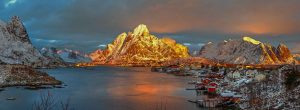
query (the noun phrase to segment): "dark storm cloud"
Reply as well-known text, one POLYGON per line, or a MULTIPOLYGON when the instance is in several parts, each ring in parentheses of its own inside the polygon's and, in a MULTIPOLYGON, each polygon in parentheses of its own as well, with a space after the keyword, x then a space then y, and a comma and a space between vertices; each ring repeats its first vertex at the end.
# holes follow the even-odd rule
POLYGON ((296 0, 239 0, 147 0, 46 0, 16 0, 16 2, 6 7, 5 4, 12 0, 1 0, 0 10, 1 18, 7 21, 10 16, 17 15, 23 19, 32 39, 43 39, 43 43, 36 42, 37 45, 41 46, 45 43, 50 46, 70 47, 75 48, 92 50, 98 48, 97 46, 101 44, 106 44, 112 41, 116 36, 122 32, 126 32, 130 31, 138 24, 143 23, 147 25, 151 32, 160 36, 169 36, 176 39, 179 43, 189 43, 193 44, 204 43, 210 41, 219 41, 231 38, 238 38, 245 35, 255 36, 259 40, 275 44, 282 42, 292 46, 293 50, 299 50, 294 42, 300 42, 299 32, 300 24, 300 1, 296 0), (52 40, 62 41, 60 42, 48 42, 52 40))

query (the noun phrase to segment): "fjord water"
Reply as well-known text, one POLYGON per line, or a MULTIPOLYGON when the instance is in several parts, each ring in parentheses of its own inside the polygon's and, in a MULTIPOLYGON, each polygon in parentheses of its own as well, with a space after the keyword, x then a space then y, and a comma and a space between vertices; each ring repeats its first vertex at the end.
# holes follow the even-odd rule
POLYGON ((116 67, 102 66, 100 67, 78 68, 66 68, 48 69, 42 70, 62 81, 66 84, 65 88, 58 88, 34 90, 27 90, 20 87, 19 88, 15 87, 6 88, 5 91, 0 92, 0 110, 28 110, 32 109, 34 103, 40 99, 41 94, 49 93, 54 97, 58 107, 60 107, 60 102, 70 100, 70 107, 76 110, 194 110, 199 109, 195 104, 187 102, 187 99, 193 99, 195 95, 194 91, 186 91, 187 83, 190 79, 187 77, 181 77, 160 73, 151 72, 150 68, 136 67, 116 67), (15 97, 17 100, 5 100, 9 97, 15 97))

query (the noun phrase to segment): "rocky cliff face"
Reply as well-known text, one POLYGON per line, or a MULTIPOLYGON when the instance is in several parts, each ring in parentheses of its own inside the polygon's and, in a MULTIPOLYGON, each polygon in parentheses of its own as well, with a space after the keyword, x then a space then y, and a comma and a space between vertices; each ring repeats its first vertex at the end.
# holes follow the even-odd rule
POLYGON ((240 64, 283 64, 290 63, 288 64, 295 62, 295 61, 289 49, 284 44, 280 44, 277 48, 269 44, 263 43, 249 37, 243 37, 243 39, 230 40, 217 43, 211 43, 211 42, 202 47, 198 56, 225 63, 240 64))
POLYGON ((146 26, 142 24, 135 28, 133 32, 125 33, 120 34, 111 44, 108 44, 106 50, 97 50, 89 55, 92 60, 92 64, 112 64, 121 65, 144 66, 148 66, 159 65, 161 62, 178 58, 184 58, 189 57, 188 50, 185 46, 176 43, 176 41, 170 38, 164 38, 160 39, 151 34, 146 26))
POLYGON ((31 43, 28 35, 24 26, 21 21, 19 17, 15 16, 14 16, 9 23, 6 23, 0 20, 0 62, 7 64, 22 64, 35 67, 40 67, 53 65, 54 62, 49 59, 48 59, 41 54, 31 43))

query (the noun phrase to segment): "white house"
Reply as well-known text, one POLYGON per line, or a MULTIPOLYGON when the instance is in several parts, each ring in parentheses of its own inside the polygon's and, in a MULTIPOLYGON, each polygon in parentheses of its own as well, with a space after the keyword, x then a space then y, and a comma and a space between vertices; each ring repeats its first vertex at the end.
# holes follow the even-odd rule
POLYGON ((247 70, 246 72, 246 76, 255 77, 256 74, 258 74, 258 71, 256 70, 247 70))
POLYGON ((230 72, 226 75, 230 78, 240 78, 241 76, 239 71, 232 71, 234 72, 230 72))

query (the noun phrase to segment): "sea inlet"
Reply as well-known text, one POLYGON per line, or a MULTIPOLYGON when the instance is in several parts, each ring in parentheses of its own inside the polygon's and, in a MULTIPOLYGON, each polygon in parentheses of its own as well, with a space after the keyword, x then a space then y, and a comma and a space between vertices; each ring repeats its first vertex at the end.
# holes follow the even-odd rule
POLYGON ((63 81, 63 86, 58 88, 57 87, 53 87, 45 89, 32 90, 28 89, 24 89, 24 87, 7 87, 4 91, 0 91, 0 110, 29 110, 34 109, 35 105, 41 101, 41 96, 45 96, 45 94, 50 94, 53 100, 54 109, 60 109, 61 105, 61 102, 69 104, 69 108, 72 108, 76 110, 199 110, 196 104, 188 102, 187 100, 195 98, 197 92, 184 90, 189 86, 188 83, 191 80, 190 77, 180 77, 162 73, 151 72, 151 68, 139 67, 123 67, 97 66, 99 67, 77 68, 67 68, 45 69, 41 69, 57 79, 63 81), (14 100, 7 100, 13 96, 14 100))

